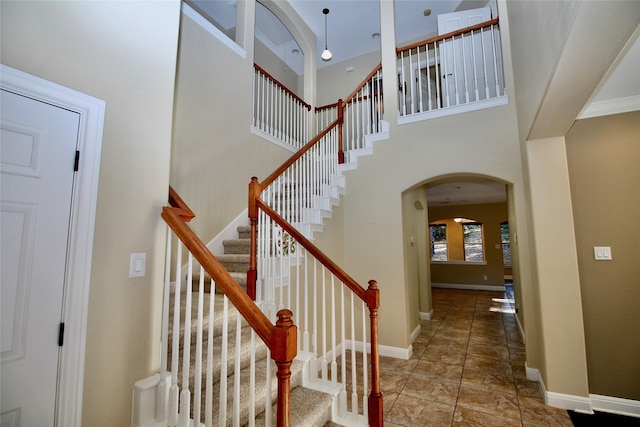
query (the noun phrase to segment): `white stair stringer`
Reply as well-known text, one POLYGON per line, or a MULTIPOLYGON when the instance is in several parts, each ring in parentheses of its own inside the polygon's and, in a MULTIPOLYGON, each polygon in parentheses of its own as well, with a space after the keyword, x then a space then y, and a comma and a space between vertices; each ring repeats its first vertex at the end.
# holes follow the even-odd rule
POLYGON ((380 122, 381 132, 369 134, 364 136, 364 147, 362 148, 350 150, 345 152, 345 163, 339 165, 339 171, 344 172, 342 171, 357 170, 357 158, 363 156, 373 154, 373 148, 374 142, 389 139, 389 123, 384 120, 380 122))

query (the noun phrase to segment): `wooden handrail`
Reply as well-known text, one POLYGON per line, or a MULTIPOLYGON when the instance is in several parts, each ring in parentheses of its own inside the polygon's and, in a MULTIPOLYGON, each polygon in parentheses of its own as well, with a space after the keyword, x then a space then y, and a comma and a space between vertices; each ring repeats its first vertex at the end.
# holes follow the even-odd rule
POLYGON ((171 186, 169 186, 169 205, 176 209, 176 213, 186 222, 188 222, 195 217, 195 214, 171 186))
POLYGON ((311 105, 307 103, 294 93, 283 84, 279 82, 276 78, 271 75, 265 70, 256 64, 254 62, 254 68, 263 74, 275 83, 279 87, 292 97, 298 101, 306 107, 309 112, 312 108, 311 105))
POLYGON ((487 21, 467 27, 451 32, 441 35, 436 36, 419 42, 413 43, 404 47, 396 48, 396 54, 429 44, 444 40, 453 37, 469 32, 477 30, 486 27, 498 24, 499 22, 499 18, 495 18, 495 19, 487 21))
POLYGON ((346 104, 350 102, 357 94, 369 81, 376 73, 382 69, 382 63, 381 63, 373 69, 367 76, 345 99, 343 103, 346 104))
POLYGON ((338 107, 339 103, 337 102, 334 103, 325 105, 323 106, 317 107, 316 106, 314 110, 316 113, 324 110, 338 107))
POLYGON ((352 291, 362 300, 368 303, 367 293, 365 289, 361 286, 316 246, 301 233, 276 212, 275 210, 265 203, 262 199, 258 198, 256 201, 256 206, 262 210, 287 233, 302 246, 352 291))
POLYGON ((264 180, 260 185, 260 191, 264 190, 270 184, 280 175, 296 161, 301 157, 310 149, 320 140, 332 129, 339 124, 339 118, 333 122, 325 129, 312 139, 299 150, 290 158, 286 161, 264 180))
POLYGON ((274 326, 249 296, 242 289, 204 244, 185 222, 196 216, 193 212, 170 186, 169 202, 172 207, 163 207, 161 216, 194 257, 215 282, 269 349, 271 353, 271 358, 275 361, 278 368, 276 376, 278 380, 277 427, 290 427, 290 368, 293 360, 297 354, 297 329, 292 320, 293 313, 285 308, 277 313, 278 320, 274 326))

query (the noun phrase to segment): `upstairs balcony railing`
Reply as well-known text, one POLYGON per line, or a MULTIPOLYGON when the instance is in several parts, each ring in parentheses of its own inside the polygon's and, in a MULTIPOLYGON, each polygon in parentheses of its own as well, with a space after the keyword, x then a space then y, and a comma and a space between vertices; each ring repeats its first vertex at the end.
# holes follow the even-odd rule
POLYGON ((399 87, 399 118, 419 113, 439 111, 500 98, 505 95, 505 86, 502 62, 502 54, 498 18, 435 37, 397 49, 397 55, 399 87))
POLYGON ((346 98, 335 103, 315 108, 316 116, 316 125, 318 129, 323 129, 330 125, 334 120, 339 120, 342 124, 342 136, 343 140, 342 151, 346 161, 350 160, 349 155, 352 151, 367 148, 367 136, 383 132, 384 110, 382 84, 382 67, 380 63, 346 98))
POLYGON ((253 100, 253 121, 252 126, 267 135, 297 150, 303 146, 310 138, 309 124, 312 107, 259 66, 254 63, 253 100))

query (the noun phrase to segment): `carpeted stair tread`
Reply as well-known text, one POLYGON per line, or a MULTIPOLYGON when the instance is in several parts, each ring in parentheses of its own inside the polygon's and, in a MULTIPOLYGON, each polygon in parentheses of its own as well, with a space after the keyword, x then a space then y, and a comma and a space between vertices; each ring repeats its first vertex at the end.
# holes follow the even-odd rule
MULTIPOLYGON (((291 426, 296 427, 322 427, 331 419, 331 406, 334 398, 329 394, 301 387, 297 387, 291 391, 290 416, 291 426)), ((265 425, 264 412, 256 420, 256 427, 261 427, 265 425)), ((272 412, 272 420, 271 425, 276 425, 276 405, 273 405, 272 412)))
POLYGON ((231 239, 223 241, 224 253, 227 254, 250 254, 250 247, 251 241, 247 238, 245 239, 231 239))

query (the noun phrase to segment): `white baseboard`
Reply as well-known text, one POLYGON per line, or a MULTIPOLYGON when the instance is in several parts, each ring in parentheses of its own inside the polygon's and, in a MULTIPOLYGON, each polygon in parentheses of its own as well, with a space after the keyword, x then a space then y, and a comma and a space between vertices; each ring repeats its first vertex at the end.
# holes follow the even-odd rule
POLYGON ((526 362, 525 363, 526 378, 530 381, 533 381, 540 382, 540 374, 538 369, 533 368, 529 368, 526 362))
POLYGON ((545 395, 545 401, 547 405, 557 408, 568 410, 572 410, 583 413, 593 413, 591 398, 587 397, 577 396, 547 391, 545 395))
POLYGON ((431 286, 433 288, 458 289, 467 290, 476 290, 499 291, 505 291, 505 285, 489 285, 467 284, 463 284, 441 283, 432 283, 431 286))
POLYGON ((620 398, 594 394, 590 394, 593 409, 599 411, 640 418, 640 401, 620 398))
POLYGON ((515 313, 515 317, 517 325, 523 341, 523 344, 526 344, 526 336, 522 325, 519 318, 518 313, 515 313))
POLYGON ((419 312, 420 319, 423 320, 431 320, 433 317, 434 312, 433 309, 428 312, 419 312))
POLYGON ((614 397, 592 394, 588 397, 584 397, 564 394, 547 391, 538 369, 528 367, 525 361, 525 367, 527 379, 531 381, 537 381, 542 395, 547 405, 554 407, 571 410, 583 413, 593 413, 594 410, 628 416, 636 417, 640 418, 640 401, 614 397))
POLYGON ((379 345, 379 355, 384 356, 401 359, 408 360, 410 359, 413 351, 412 345, 405 349, 403 348, 379 345))
POLYGON ((419 323, 410 335, 410 343, 413 343, 418 337, 421 331, 421 326, 419 323))

